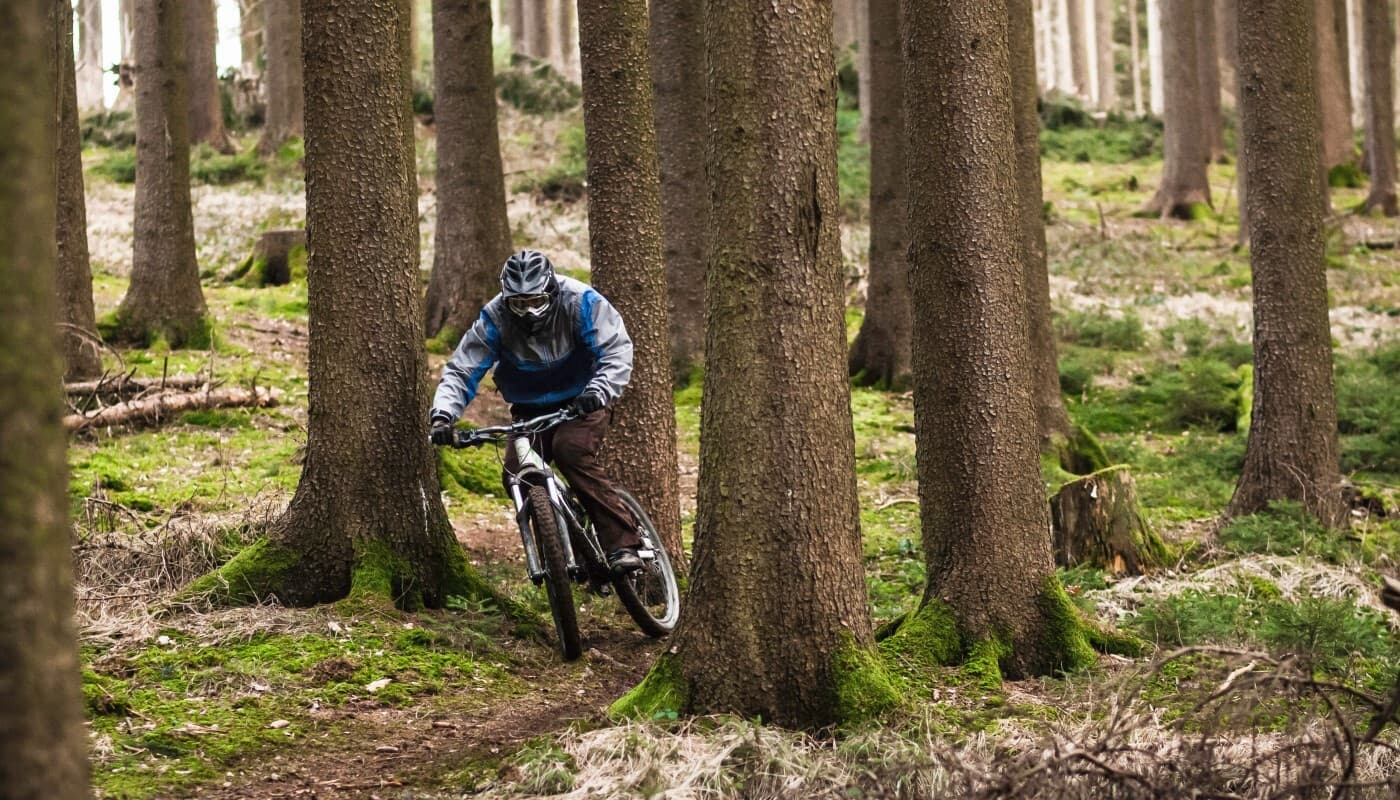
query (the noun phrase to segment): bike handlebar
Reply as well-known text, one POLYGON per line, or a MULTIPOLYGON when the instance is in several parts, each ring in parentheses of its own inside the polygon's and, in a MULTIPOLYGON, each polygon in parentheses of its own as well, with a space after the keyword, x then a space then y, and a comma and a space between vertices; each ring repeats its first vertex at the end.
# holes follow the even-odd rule
POLYGON ((560 424, 575 419, 579 416, 572 408, 566 408, 558 411, 506 425, 487 427, 466 431, 456 431, 451 446, 458 449, 480 446, 490 442, 513 436, 529 435, 542 433, 560 424))

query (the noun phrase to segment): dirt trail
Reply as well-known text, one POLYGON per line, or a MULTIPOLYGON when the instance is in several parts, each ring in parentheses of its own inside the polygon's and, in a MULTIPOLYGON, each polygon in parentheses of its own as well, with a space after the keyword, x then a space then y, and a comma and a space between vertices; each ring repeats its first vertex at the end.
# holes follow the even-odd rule
POLYGON ((585 631, 586 655, 577 662, 565 664, 542 653, 542 644, 521 642, 522 677, 533 687, 522 696, 500 698, 487 706, 469 710, 346 707, 327 714, 323 719, 327 727, 334 723, 334 741, 323 731, 312 731, 306 740, 324 742, 299 749, 287 748, 266 760, 246 762, 222 785, 204 785, 177 796, 224 800, 290 798, 321 800, 422 797, 425 790, 455 797, 478 788, 470 785, 443 785, 449 775, 469 765, 498 762, 530 739, 563 729, 577 720, 600 721, 608 704, 640 681, 662 644, 627 629, 585 631))

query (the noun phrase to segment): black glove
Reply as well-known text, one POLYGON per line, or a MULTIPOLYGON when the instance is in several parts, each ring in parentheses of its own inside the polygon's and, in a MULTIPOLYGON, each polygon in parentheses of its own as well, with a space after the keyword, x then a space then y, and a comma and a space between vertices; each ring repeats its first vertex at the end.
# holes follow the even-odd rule
POLYGON ((455 433, 454 421, 451 416, 443 412, 434 412, 431 417, 430 430, 430 437, 433 444, 441 446, 451 445, 454 441, 455 433))
POLYGON ((602 395, 595 391, 585 391, 576 397, 571 408, 581 416, 585 416, 593 413, 603 408, 606 404, 602 395))

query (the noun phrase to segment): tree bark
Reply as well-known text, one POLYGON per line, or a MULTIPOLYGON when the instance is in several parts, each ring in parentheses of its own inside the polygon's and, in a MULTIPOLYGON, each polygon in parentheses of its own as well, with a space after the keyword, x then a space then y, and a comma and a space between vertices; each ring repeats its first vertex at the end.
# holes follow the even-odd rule
POLYGON ((1066 0, 1066 16, 1070 55, 1070 73, 1072 84, 1072 93, 1084 99, 1091 98, 1092 88, 1089 63, 1091 43, 1086 30, 1085 3, 1093 0, 1066 0))
POLYGON ((241 77, 245 79, 257 79, 261 72, 259 62, 263 55, 265 34, 265 23, 264 0, 239 0, 240 22, 240 33, 241 77))
MULTIPOLYGON (((1239 51, 1239 32, 1238 17, 1240 0, 1222 0, 1221 7, 1223 13, 1218 17, 1222 27, 1226 59, 1234 82, 1232 91, 1236 100, 1237 114, 1242 104, 1243 81, 1239 51)), ((1235 154, 1236 162, 1236 202, 1239 213, 1238 245, 1244 246, 1249 240, 1249 216, 1246 212, 1248 192, 1246 154, 1242 134, 1237 135, 1235 154)))
POLYGON ((1095 0, 1096 20, 1095 30, 1096 34, 1097 94, 1099 108, 1106 110, 1115 110, 1118 105, 1117 75, 1115 61, 1114 26, 1116 18, 1116 3, 1112 0, 1095 0))
POLYGON ((1287 0, 1241 0, 1239 15, 1239 51, 1242 79, 1242 130, 1250 188, 1247 208, 1251 237, 1254 327, 1254 396, 1244 467, 1228 511, 1231 516, 1263 511, 1271 500, 1295 500, 1329 527, 1346 525, 1347 511, 1341 500, 1335 397, 1325 271, 1324 202, 1316 187, 1321 173, 1317 89, 1312 10, 1287 0))
POLYGON ((704 0, 653 0, 650 11, 650 40, 657 140, 659 154, 663 234, 673 377, 685 380, 703 360, 705 332, 705 266, 708 248, 710 195, 705 173, 705 81, 704 0))
POLYGON ((206 310, 198 270, 190 200, 188 116, 183 33, 185 0, 137 0, 135 25, 137 144, 134 251, 129 288, 116 313, 120 337, 141 342, 163 337, 170 345, 208 346, 206 310))
POLYGON ((862 567, 849 388, 845 373, 844 296, 840 266, 835 127, 831 2, 796 0, 783 15, 746 0, 711 0, 707 7, 708 129, 707 161, 714 199, 707 305, 709 313, 701 445, 701 473, 692 580, 671 654, 652 674, 671 670, 685 685, 683 711, 737 713, 792 727, 827 727, 854 710, 842 695, 850 663, 874 656, 862 567))
MULTIPOLYGON (((1338 0, 1338 36, 1345 44, 1343 53, 1347 69, 1349 107, 1352 113, 1352 127, 1364 126, 1367 90, 1366 79, 1363 0, 1338 0)), ((1369 164, 1369 158, 1363 157, 1363 164, 1369 164)))
POLYGON ((1057 88, 1063 93, 1072 95, 1076 93, 1072 63, 1068 15, 1068 0, 1050 0, 1053 4, 1053 22, 1052 26, 1057 79, 1057 88))
POLYGON ((857 22, 858 6, 869 0, 833 0, 833 38, 835 47, 838 52, 856 44, 859 39, 857 22))
POLYGON ((78 0, 78 16, 80 49, 76 68, 77 106, 81 114, 97 113, 104 109, 104 68, 102 46, 102 21, 100 0, 78 0))
POLYGON ((1316 97, 1321 109, 1321 128, 1323 155, 1322 169, 1327 170, 1354 160, 1354 151, 1349 92, 1346 77, 1346 65, 1336 27, 1337 19, 1335 0, 1313 0, 1315 16, 1314 24, 1316 56, 1313 60, 1317 74, 1315 79, 1316 97))
POLYGON ((579 42, 576 20, 576 4, 568 0, 559 0, 555 9, 556 21, 555 31, 557 35, 555 45, 561 72, 564 76, 572 80, 581 80, 579 42))
POLYGON ((265 154, 273 153, 289 139, 302 137, 304 132, 304 112, 305 104, 303 50, 303 0, 262 0, 266 11, 265 45, 266 49, 266 65, 263 78, 266 89, 267 109, 264 131, 258 149, 265 154))
POLYGON ((1396 192, 1396 156, 1394 100, 1392 81, 1395 35, 1391 23, 1387 0, 1364 0, 1364 49, 1366 73, 1366 133, 1371 189, 1361 208, 1362 213, 1380 212, 1386 216, 1397 216, 1400 212, 1396 192))
POLYGON ((1143 116, 1145 112, 1144 99, 1142 83, 1142 62, 1140 40, 1140 29, 1138 7, 1139 0, 1128 0, 1127 4, 1128 12, 1130 44, 1131 77, 1133 94, 1133 104, 1134 114, 1139 117, 1143 116))
POLYGON ((400 607, 439 606, 452 594, 470 594, 471 573, 441 505, 435 460, 427 438, 427 392, 418 283, 417 185, 410 99, 409 1, 305 0, 304 9, 307 115, 306 139, 309 329, 309 397, 306 464, 294 498, 263 544, 247 549, 221 571, 233 590, 269 590, 285 603, 301 605, 337 600, 349 594, 391 597, 400 607))
POLYGON ((1010 0, 1007 4, 1009 17, 1008 34, 1015 133, 1015 177, 1019 216, 1019 238, 1025 278, 1027 325, 1029 335, 1033 401, 1042 450, 1057 437, 1068 438, 1073 430, 1060 390, 1056 339, 1053 325, 1043 210, 1043 193, 1039 136, 1040 130, 1035 75, 1034 53, 1028 41, 1034 34, 1029 0, 1010 0))
POLYGON ((427 290, 425 331, 430 338, 443 334, 454 343, 471 326, 482 306, 499 291, 498 274, 512 248, 497 124, 490 0, 433 0, 434 65, 434 125, 437 143, 436 187, 438 216, 434 242, 434 262, 427 290))
POLYGON ((500 0, 501 12, 505 18, 505 22, 509 30, 511 49, 513 54, 524 52, 523 48, 524 42, 524 8, 525 0, 500 0))
POLYGON ((1152 114, 1162 118, 1166 112, 1166 80, 1164 66, 1164 49, 1162 19, 1162 5, 1165 0, 1147 0, 1147 22, 1149 87, 1149 108, 1152 114))
POLYGON ((1207 172, 1207 155, 1201 117, 1202 98, 1198 77, 1196 13, 1200 0, 1161 0, 1161 24, 1164 46, 1164 63, 1167 68, 1165 94, 1164 164, 1162 181, 1158 191, 1145 210, 1162 216, 1190 220, 1196 218, 1200 206, 1211 204, 1207 172))
POLYGON ((526 44, 525 53, 538 60, 549 61, 551 57, 549 29, 551 0, 526 0, 523 7, 526 44))
POLYGON ((1017 153, 1007 8, 1004 0, 970 3, 953 0, 906 0, 903 4, 911 282, 915 316, 914 385, 920 504, 928 583, 920 614, 934 608, 949 608, 968 653, 995 650, 995 664, 1012 677, 1080 665, 1084 646, 1071 658, 1059 645, 1045 599, 1054 585, 1048 511, 1041 484, 1029 345, 1021 204, 1017 187, 1017 153))
POLYGON ((57 282, 66 381, 93 377, 101 373, 100 342, 96 330, 87 234, 85 199, 82 168, 76 80, 73 54, 72 11, 66 2, 56 2, 48 15, 50 80, 56 105, 52 119, 56 120, 55 143, 57 282))
POLYGON ((1135 483, 1126 469, 1113 468, 1080 478, 1061 487, 1050 500, 1053 547, 1056 565, 1066 567, 1088 564, 1116 575, 1141 575, 1166 563, 1167 551, 1162 541, 1139 515, 1135 483))
POLYGON ((131 112, 134 107, 134 84, 132 68, 136 59, 135 52, 135 0, 118 0, 118 14, 121 56, 117 75, 118 92, 111 107, 113 112, 131 112))
POLYGON ((596 0, 579 4, 579 33, 587 162, 589 237, 593 283, 616 307, 624 319, 635 349, 632 379, 616 407, 613 428, 604 446, 604 461, 619 483, 632 489, 650 515, 675 563, 685 563, 681 540, 675 422, 656 134, 652 100, 652 78, 648 60, 648 24, 646 0, 596 0))
POLYGON ((184 32, 189 101, 189 135, 192 144, 205 143, 222 153, 232 153, 235 149, 225 130, 215 54, 218 32, 214 0, 185 0, 186 23, 184 32))
POLYGON ((1220 163, 1225 158, 1224 125, 1221 107, 1221 80, 1214 0, 1194 0, 1195 10, 1198 77, 1201 102, 1200 117, 1206 156, 1210 163, 1220 163))
POLYGON ((0 584, 0 754, 0 785, 7 800, 79 800, 90 797, 76 645, 73 628, 72 579, 64 434, 59 424, 61 363, 56 333, 54 223, 55 219, 53 50, 56 17, 66 19, 68 64, 62 71, 71 75, 71 11, 67 3, 15 0, 0 5, 0 49, 6 56, 6 80, 0 84, 0 222, 0 380, 0 439, 0 546, 6 577, 0 584))
POLYGON ((869 0, 871 59, 871 144, 869 276, 864 319, 848 356, 848 371, 858 384, 903 389, 910 379, 912 313, 909 296, 909 272, 906 254, 903 77, 899 32, 899 0, 869 0))

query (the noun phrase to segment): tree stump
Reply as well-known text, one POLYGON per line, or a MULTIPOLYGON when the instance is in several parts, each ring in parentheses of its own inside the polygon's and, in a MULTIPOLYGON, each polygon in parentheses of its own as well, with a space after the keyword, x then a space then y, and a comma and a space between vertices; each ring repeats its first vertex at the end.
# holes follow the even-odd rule
POLYGON ((1167 559, 1166 546, 1139 516, 1134 480, 1124 467, 1112 467, 1064 484, 1051 499, 1053 548, 1057 565, 1067 567, 1087 563, 1117 575, 1139 575, 1164 564, 1167 559))
POLYGON ((288 284, 293 278, 304 278, 306 234, 304 229, 275 229, 264 232, 251 253, 228 278, 231 282, 250 287, 276 286, 288 284))

